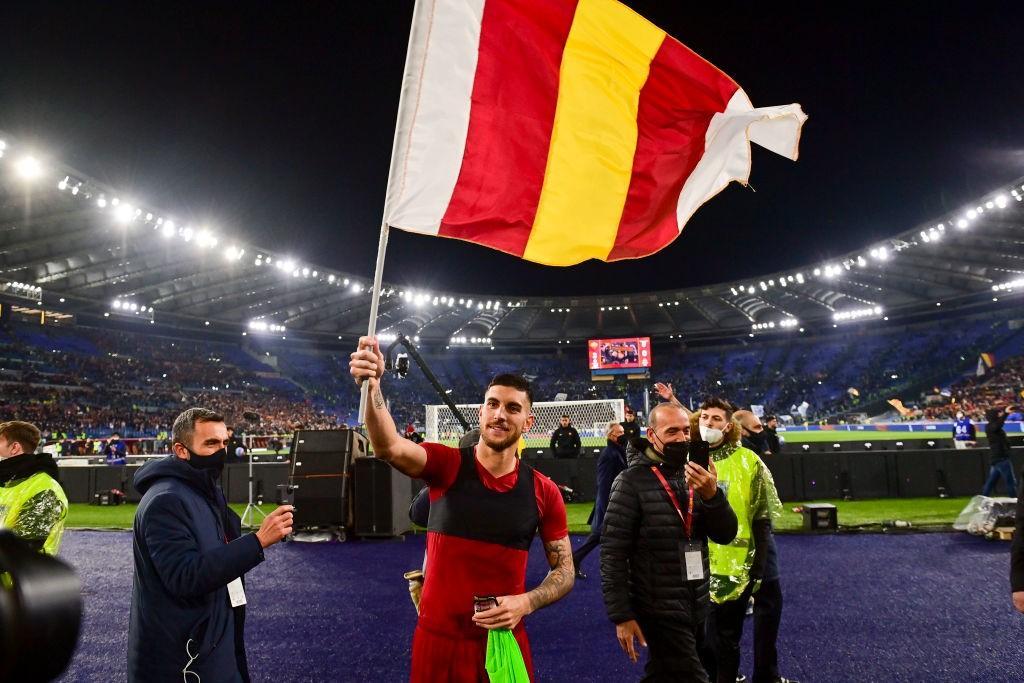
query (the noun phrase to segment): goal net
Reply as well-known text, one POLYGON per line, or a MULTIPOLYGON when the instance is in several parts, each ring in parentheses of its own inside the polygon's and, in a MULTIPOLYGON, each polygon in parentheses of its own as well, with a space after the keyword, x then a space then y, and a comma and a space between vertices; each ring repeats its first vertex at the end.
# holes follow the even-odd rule
MULTIPOLYGON (((604 446, 606 429, 610 423, 624 421, 624 399, 543 402, 534 403, 532 408, 535 419, 533 426, 525 435, 527 447, 534 448, 548 447, 550 440, 550 435, 558 427, 561 415, 568 415, 572 425, 578 430, 583 446, 604 446)), ((463 429, 448 405, 426 405, 426 440, 456 446, 463 433, 463 429)), ((479 425, 478 410, 481 404, 464 404, 456 406, 472 428, 479 425)))

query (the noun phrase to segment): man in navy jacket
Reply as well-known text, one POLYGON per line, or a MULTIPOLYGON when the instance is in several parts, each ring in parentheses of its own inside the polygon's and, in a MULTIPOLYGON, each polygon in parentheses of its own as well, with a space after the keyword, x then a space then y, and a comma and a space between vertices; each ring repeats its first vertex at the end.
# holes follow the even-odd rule
POLYGON ((626 437, 622 424, 612 423, 606 433, 607 445, 600 455, 597 462, 595 506, 590 515, 591 532, 585 541, 573 554, 573 560, 576 578, 585 579, 586 575, 581 568, 583 558, 600 544, 601 532, 612 484, 619 473, 626 469, 626 437))
POLYGON ((228 435, 223 417, 209 410, 193 407, 177 417, 172 430, 173 455, 147 464, 138 471, 133 482, 143 496, 136 513, 133 532, 134 574, 128 645, 128 680, 133 682, 182 680, 192 683, 249 681, 243 638, 245 596, 241 577, 264 559, 263 549, 281 540, 292 531, 292 506, 281 506, 265 518, 258 532, 241 535, 240 519, 229 507, 217 481, 223 466, 228 435))

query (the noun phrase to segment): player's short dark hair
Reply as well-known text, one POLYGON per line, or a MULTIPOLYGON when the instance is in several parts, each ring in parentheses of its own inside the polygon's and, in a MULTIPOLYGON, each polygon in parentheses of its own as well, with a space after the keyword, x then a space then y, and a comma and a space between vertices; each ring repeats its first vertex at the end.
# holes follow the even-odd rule
POLYGON ((570 416, 567 414, 563 414, 559 417, 561 418, 570 419, 570 416))
POLYGON ((195 425, 200 422, 225 422, 224 417, 214 411, 202 408, 191 408, 181 413, 174 421, 172 429, 172 443, 179 443, 190 449, 195 430, 195 425))
POLYGON ((723 410, 725 413, 726 422, 731 421, 735 410, 734 406, 730 402, 723 398, 719 397, 710 397, 701 404, 700 409, 703 410, 711 408, 723 410))
POLYGON ((487 387, 487 390, 494 386, 501 386, 510 387, 525 393, 531 406, 534 402, 533 392, 529 381, 520 375, 513 373, 501 373, 493 377, 487 387))

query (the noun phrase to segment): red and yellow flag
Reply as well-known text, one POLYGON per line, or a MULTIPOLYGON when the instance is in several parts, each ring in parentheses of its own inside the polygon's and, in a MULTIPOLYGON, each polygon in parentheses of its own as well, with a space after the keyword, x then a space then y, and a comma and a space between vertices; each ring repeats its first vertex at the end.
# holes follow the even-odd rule
POLYGON ((696 210, 733 180, 745 183, 750 175, 750 141, 795 160, 801 127, 806 118, 798 104, 755 109, 735 81, 654 25, 616 0, 418 0, 413 22, 385 212, 387 225, 409 231, 466 240, 547 265, 571 265, 591 258, 609 261, 646 256, 670 244, 696 210))

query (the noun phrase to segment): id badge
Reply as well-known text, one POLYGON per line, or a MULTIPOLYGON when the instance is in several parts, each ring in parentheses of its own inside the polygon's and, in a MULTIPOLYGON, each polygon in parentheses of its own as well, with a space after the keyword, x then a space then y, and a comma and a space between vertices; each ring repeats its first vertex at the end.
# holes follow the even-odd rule
POLYGON ((705 578, 702 548, 702 544, 697 542, 689 541, 682 542, 682 553, 686 578, 687 581, 703 580, 705 578))
POLYGON ((246 603, 246 599, 242 582, 240 577, 232 581, 227 586, 230 603, 233 608, 245 605, 246 603))

